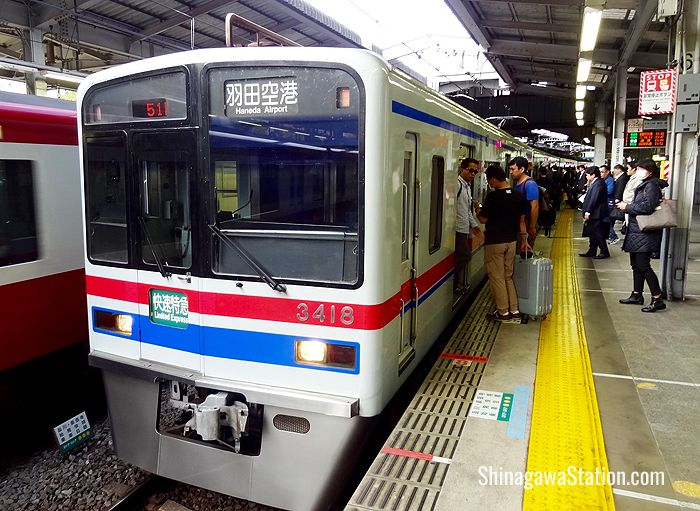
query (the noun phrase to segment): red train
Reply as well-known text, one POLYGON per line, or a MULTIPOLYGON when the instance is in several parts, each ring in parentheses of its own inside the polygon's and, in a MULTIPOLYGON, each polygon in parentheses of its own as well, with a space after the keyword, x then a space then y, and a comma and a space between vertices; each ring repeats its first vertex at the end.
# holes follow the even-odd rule
POLYGON ((2 321, 2 334, 0 338, 0 372, 87 340, 87 330, 81 214, 81 190, 75 105, 66 101, 0 92, 0 317, 2 321))

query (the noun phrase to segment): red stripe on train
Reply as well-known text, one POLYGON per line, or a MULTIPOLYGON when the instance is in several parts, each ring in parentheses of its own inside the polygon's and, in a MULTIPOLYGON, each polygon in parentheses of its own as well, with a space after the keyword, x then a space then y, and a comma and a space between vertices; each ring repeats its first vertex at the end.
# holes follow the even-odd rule
POLYGON ((40 107, 32 105, 18 105, 10 103, 0 103, 0 142, 65 145, 78 145, 77 124, 77 113, 72 111, 53 108, 40 107))
POLYGON ((8 320, 3 322, 3 331, 0 337, 0 371, 80 342, 87 340, 87 324, 84 269, 80 269, 6 285, 0 286, 0 304, 2 304, 2 316, 8 320))
MULTIPOLYGON (((331 306, 335 306, 335 327, 369 330, 381 329, 398 316, 402 306, 411 300, 410 281, 405 282, 397 293, 382 303, 373 305, 355 304, 271 297, 247 296, 207 292, 187 292, 180 289, 129 282, 87 275, 87 294, 113 299, 144 304, 149 304, 149 290, 155 287, 160 289, 187 293, 189 301, 189 310, 196 313, 220 316, 284 322, 299 323, 298 315, 301 311, 299 304, 303 302, 311 315, 322 304, 325 310, 325 315, 329 316, 331 306), (353 324, 346 325, 341 320, 342 309, 347 306, 353 308, 353 324)), ((417 279, 420 293, 426 292, 452 269, 455 255, 451 254, 417 279)), ((326 320, 325 325, 331 326, 326 320)))

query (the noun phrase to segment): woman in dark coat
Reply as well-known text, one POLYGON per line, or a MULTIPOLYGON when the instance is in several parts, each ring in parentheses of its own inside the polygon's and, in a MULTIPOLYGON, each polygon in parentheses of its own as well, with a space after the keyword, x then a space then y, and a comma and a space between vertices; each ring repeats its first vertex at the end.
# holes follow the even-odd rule
POLYGON ((618 300, 623 304, 635 304, 642 305, 644 301, 642 294, 645 280, 649 288, 652 296, 651 303, 640 310, 644 312, 654 312, 667 308, 662 298, 662 294, 658 279, 650 264, 652 253, 660 251, 663 230, 641 231, 636 217, 640 215, 649 215, 653 213, 660 202, 662 197, 662 188, 666 187, 667 183, 659 178, 659 170, 656 164, 651 160, 644 160, 638 164, 637 171, 642 177, 642 182, 635 191, 633 202, 628 203, 620 202, 615 206, 628 214, 629 218, 626 234, 622 249, 629 253, 630 261, 633 271, 633 290, 629 298, 618 300))

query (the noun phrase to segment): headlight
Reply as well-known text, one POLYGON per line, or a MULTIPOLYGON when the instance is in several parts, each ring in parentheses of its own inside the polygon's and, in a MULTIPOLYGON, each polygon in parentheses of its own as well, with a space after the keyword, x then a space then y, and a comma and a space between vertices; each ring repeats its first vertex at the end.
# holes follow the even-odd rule
POLYGON ((297 361, 313 363, 324 363, 326 360, 327 344, 320 341, 297 341, 297 361))
POLYGON ((134 319, 132 315, 112 312, 98 309, 94 309, 93 324, 93 328, 97 330, 104 330, 124 335, 130 336, 132 335, 134 319))
POLYGON ((295 361, 300 364, 316 365, 349 369, 355 369, 356 365, 356 347, 354 346, 328 343, 316 340, 297 340, 295 343, 295 361))

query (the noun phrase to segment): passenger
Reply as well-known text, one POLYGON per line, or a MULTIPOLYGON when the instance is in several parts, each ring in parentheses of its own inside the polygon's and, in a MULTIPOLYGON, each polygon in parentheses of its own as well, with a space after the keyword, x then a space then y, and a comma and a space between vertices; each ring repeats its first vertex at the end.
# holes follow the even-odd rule
MULTIPOLYGON (((601 179, 604 181, 606 187, 607 193, 608 213, 614 208, 615 201, 614 199, 615 187, 615 182, 613 176, 611 175, 609 166, 605 164, 600 166, 601 179)), ((617 243, 617 235, 611 227, 612 221, 609 215, 605 221, 606 225, 605 239, 612 244, 617 243)))
POLYGON ((542 202, 546 203, 548 207, 543 211, 538 211, 538 225, 544 229, 545 236, 549 237, 551 229, 555 223, 559 200, 557 202, 558 191, 554 182, 549 176, 549 170, 545 167, 541 167, 539 174, 540 176, 536 182, 540 189, 544 189, 546 192, 542 202))
MULTIPOLYGON (((622 202, 631 203, 634 197, 634 191, 641 185, 641 179, 636 174, 637 162, 633 160, 627 163, 627 174, 629 178, 624 190, 623 193, 622 202)), ((628 221, 628 215, 625 213, 625 223, 622 230, 623 234, 625 234, 628 221)))
POLYGON ((651 215, 659 204, 662 197, 662 190, 668 184, 659 178, 659 169, 652 160, 643 160, 636 168, 636 174, 641 184, 635 189, 633 201, 629 202, 623 201, 618 203, 617 207, 628 214, 628 223, 626 236, 621 249, 629 253, 633 274, 633 291, 628 298, 618 300, 623 304, 632 304, 643 305, 644 301, 642 292, 645 280, 652 295, 651 303, 640 310, 644 312, 654 312, 665 309, 666 305, 662 299, 662 294, 658 279, 650 264, 652 253, 660 251, 663 229, 642 232, 636 219, 640 215, 651 215))
POLYGON ((629 178, 623 165, 618 164, 613 168, 614 190, 614 198, 613 209, 610 210, 610 218, 611 222, 610 227, 610 233, 609 238, 610 244, 618 244, 619 238, 615 230, 616 221, 620 220, 624 220, 624 214, 618 209, 614 207, 615 204, 621 201, 624 190, 629 178))
POLYGON ((478 172, 479 165, 478 161, 472 158, 466 158, 460 162, 458 179, 456 235, 455 250, 455 266, 454 293, 461 294, 468 292, 469 287, 466 281, 467 273, 467 264, 471 254, 470 237, 482 235, 478 223, 474 215, 474 205, 472 199, 471 183, 478 172))
POLYGON ((605 240, 609 231, 609 225, 605 220, 609 216, 607 191, 605 183, 600 177, 600 169, 596 166, 591 166, 586 169, 586 174, 588 183, 587 187, 588 189, 582 207, 583 215, 585 220, 584 229, 584 235, 589 237, 589 247, 587 252, 578 254, 582 257, 591 257, 595 259, 602 259, 609 258, 610 254, 605 240), (601 254, 596 254, 599 248, 601 254))
POLYGON ((531 247, 534 246, 535 240, 537 236, 537 224, 539 209, 539 189, 535 181, 530 178, 527 174, 528 162, 526 158, 519 156, 512 159, 509 163, 510 174, 513 179, 515 187, 520 193, 524 195, 529 204, 525 216, 526 226, 526 230, 528 234, 528 242, 531 247))
POLYGON ((505 171, 498 165, 490 165, 486 171, 487 183, 492 190, 486 197, 482 208, 477 211, 479 220, 486 225, 485 240, 485 268, 488 275, 492 295, 497 309, 489 316, 500 321, 520 318, 517 294, 512 278, 517 244, 521 252, 532 250, 527 241, 525 212, 528 208, 525 198, 519 191, 511 189, 507 183, 505 171))

